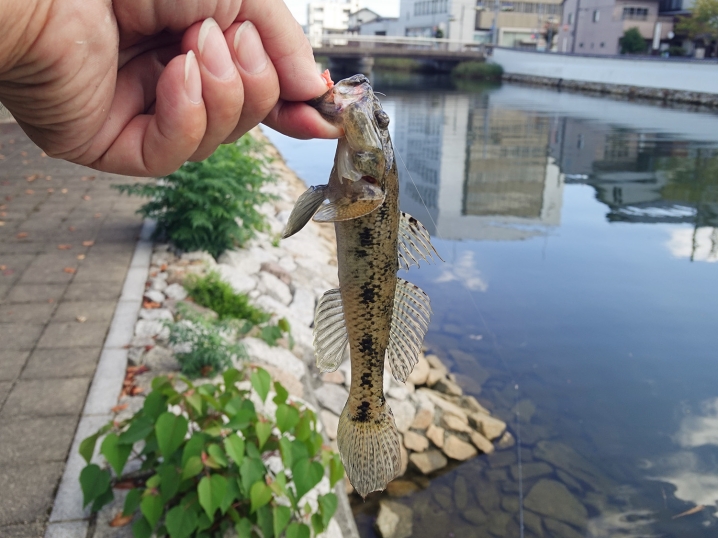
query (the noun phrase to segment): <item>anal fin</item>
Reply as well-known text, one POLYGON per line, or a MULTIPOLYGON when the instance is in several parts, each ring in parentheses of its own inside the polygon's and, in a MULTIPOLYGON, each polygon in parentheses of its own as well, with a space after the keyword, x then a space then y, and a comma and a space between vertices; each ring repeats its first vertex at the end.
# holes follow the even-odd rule
POLYGON ((408 270, 411 265, 419 266, 419 258, 431 263, 434 254, 442 261, 444 261, 440 256, 432 244, 430 236, 427 230, 418 220, 407 213, 402 212, 399 220, 398 253, 400 267, 408 270))
POLYGON ((427 294, 417 286, 403 279, 398 278, 394 302, 389 345, 386 352, 386 358, 389 362, 396 381, 405 382, 417 362, 424 338, 429 326, 431 314, 430 300, 427 294))
POLYGON ((290 215, 285 229, 281 238, 287 238, 292 236, 303 228, 317 211, 326 197, 327 185, 321 185, 319 186, 312 186, 299 197, 290 215))
POLYGON ((318 304, 315 312, 314 333, 314 344, 316 364, 321 372, 334 372, 347 356, 349 351, 348 336, 346 328, 340 289, 333 289, 324 293, 318 304))

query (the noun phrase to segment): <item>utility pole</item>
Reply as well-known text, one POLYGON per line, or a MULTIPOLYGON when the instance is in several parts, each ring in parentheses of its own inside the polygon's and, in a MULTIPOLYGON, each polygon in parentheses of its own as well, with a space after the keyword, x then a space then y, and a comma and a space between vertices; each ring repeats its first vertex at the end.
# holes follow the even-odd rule
POLYGON ((574 19, 574 26, 572 42, 571 52, 575 54, 575 49, 577 38, 577 34, 578 24, 580 9, 580 0, 577 0, 577 4, 576 11, 574 19))

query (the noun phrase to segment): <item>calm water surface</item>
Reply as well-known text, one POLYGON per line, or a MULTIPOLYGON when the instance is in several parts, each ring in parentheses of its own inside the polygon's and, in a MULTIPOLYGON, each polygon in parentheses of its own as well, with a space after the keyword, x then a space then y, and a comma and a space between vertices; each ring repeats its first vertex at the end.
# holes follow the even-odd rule
MULTIPOLYGON (((434 314, 426 341, 479 401, 507 422, 519 445, 455 467, 433 480, 428 487, 398 500, 414 509, 414 537, 538 536, 535 516, 519 508, 539 479, 560 481, 585 508, 588 520, 585 526, 542 528, 545 536, 715 537, 718 530, 718 211, 718 119, 715 115, 509 85, 496 88, 455 89, 449 83, 410 78, 398 81, 379 76, 373 81, 392 120, 392 137, 400 157, 401 206, 425 224, 446 263, 412 270, 407 277, 431 295, 434 314), (549 462, 548 475, 516 477, 519 453, 527 471, 547 472, 547 467, 526 463, 549 462), (672 518, 698 504, 706 507, 696 514, 672 518)), ((336 143, 332 141, 295 141, 269 131, 268 135, 307 184, 327 183, 336 143)), ((376 503, 356 509, 362 536, 372 537, 376 503)))

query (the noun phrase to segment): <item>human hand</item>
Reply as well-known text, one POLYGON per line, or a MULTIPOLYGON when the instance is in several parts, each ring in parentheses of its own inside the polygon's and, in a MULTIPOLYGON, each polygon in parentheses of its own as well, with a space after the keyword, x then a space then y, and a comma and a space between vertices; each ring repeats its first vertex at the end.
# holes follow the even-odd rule
POLYGON ((0 4, 0 99, 32 140, 49 155, 110 172, 141 176, 163 176, 177 169, 185 160, 200 160, 210 155, 221 143, 234 141, 260 122, 296 138, 335 138, 341 133, 302 102, 326 92, 326 85, 317 71, 309 43, 282 0, 174 0, 3 0, 0 4))

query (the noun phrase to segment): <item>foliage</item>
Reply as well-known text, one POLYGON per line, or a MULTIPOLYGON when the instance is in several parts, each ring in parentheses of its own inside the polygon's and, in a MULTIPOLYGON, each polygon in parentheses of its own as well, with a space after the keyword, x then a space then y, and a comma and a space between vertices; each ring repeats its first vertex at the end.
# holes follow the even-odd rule
MULTIPOLYGON (((153 535, 174 538, 215 538, 234 528, 240 537, 309 537, 312 531, 317 534, 325 530, 337 507, 337 498, 332 492, 319 496, 315 505, 304 497, 327 473, 332 488, 344 473, 339 455, 323 447, 323 439, 316 429, 316 414, 288 400, 288 392, 278 383, 274 383, 276 412, 272 418, 259 413, 250 399, 249 391, 237 388, 243 374, 232 368, 224 373, 222 382, 197 386, 185 378, 158 377, 154 379, 143 408, 132 417, 120 423, 109 423, 81 443, 80 452, 88 464, 79 475, 85 503, 95 512, 113 499, 112 480, 134 485, 126 497, 123 515, 137 515, 133 528, 135 538, 148 538, 153 535), (131 479, 122 475, 131 454, 141 461, 140 471, 131 479), (91 462, 98 439, 104 435, 100 450, 111 469, 104 469, 91 462)), ((251 374, 251 384, 262 403, 267 401, 272 379, 266 371, 258 369, 251 374)))
POLYGON ((686 55, 686 51, 683 47, 679 46, 670 46, 668 49, 668 53, 670 57, 681 57, 686 55))
POLYGON ((458 64, 452 71, 452 76, 459 78, 473 79, 476 80, 480 79, 485 80, 500 80, 503 74, 503 68, 497 64, 474 61, 466 61, 458 64))
POLYGON ((166 324, 169 329, 169 342, 175 351, 175 356, 181 367, 182 373, 190 378, 205 377, 222 372, 232 364, 232 359, 246 359, 247 355, 243 345, 229 342, 228 336, 238 329, 231 324, 224 322, 218 322, 190 310, 184 303, 180 303, 178 311, 180 320, 166 324))
POLYGON ((250 305, 247 295, 236 293, 230 285, 222 280, 216 272, 210 272, 205 276, 191 275, 185 280, 184 285, 190 297, 197 303, 215 311, 221 319, 233 318, 247 320, 256 325, 268 321, 271 316, 257 308, 250 305))
POLYGON ((256 156, 262 147, 259 142, 247 134, 235 144, 221 145, 214 154, 202 162, 187 162, 178 170, 154 184, 119 185, 115 187, 122 192, 152 199, 137 212, 157 220, 156 236, 166 237, 184 251, 205 250, 216 257, 226 250, 236 245, 242 245, 254 235, 255 230, 265 230, 266 223, 257 206, 273 198, 269 195, 260 191, 262 185, 272 180, 265 172, 266 158, 256 156))
POLYGON ((624 32, 623 37, 620 38, 621 54, 639 54, 645 52, 647 48, 647 44, 637 27, 632 27, 624 32))
POLYGON ((692 7, 690 16, 680 18, 676 27, 676 32, 680 34, 684 34, 693 39, 704 39, 709 41, 714 39, 718 39, 718 0, 696 0, 692 7))

